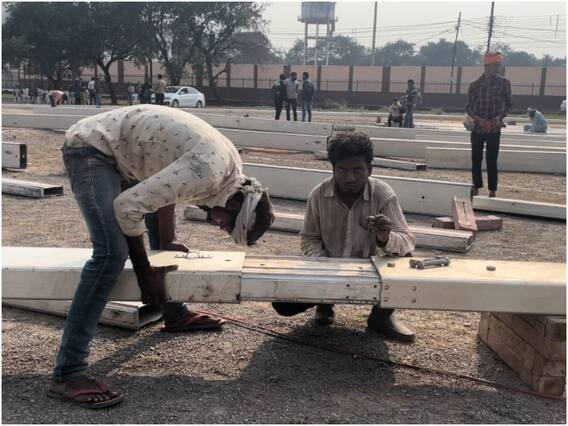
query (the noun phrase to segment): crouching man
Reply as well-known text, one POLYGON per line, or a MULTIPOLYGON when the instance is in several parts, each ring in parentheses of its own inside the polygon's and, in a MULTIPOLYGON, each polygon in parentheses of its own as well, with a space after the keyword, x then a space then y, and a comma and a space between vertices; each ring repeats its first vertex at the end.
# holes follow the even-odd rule
MULTIPOLYGON (((314 188, 308 199, 303 230, 301 234, 301 248, 304 255, 319 257, 333 257, 368 258, 381 252, 390 256, 409 256, 415 247, 415 239, 409 230, 395 193, 389 185, 378 179, 372 177, 373 146, 368 136, 361 133, 341 134, 332 139, 328 148, 328 157, 333 167, 333 176, 314 188)), ((374 306, 367 320, 369 330, 379 332, 391 338, 405 342, 414 342, 414 333, 396 319, 394 309, 384 309, 374 306)), ((273 303, 274 309, 282 316, 292 316, 305 311, 316 305, 303 303, 273 303)), ((320 305, 316 307, 315 322, 320 325, 328 325, 334 322, 334 312, 333 305, 320 305)))
POLYGON ((227 138, 201 119, 180 110, 154 105, 144 105, 121 108, 81 120, 66 131, 63 157, 71 187, 88 229, 93 246, 92 257, 85 265, 69 311, 48 395, 89 408, 99 408, 115 405, 123 399, 122 393, 109 390, 103 382, 87 376, 89 345, 94 336, 99 319, 128 257, 131 261, 141 290, 143 302, 163 307, 166 331, 186 331, 218 328, 223 323, 220 319, 194 313, 184 303, 166 303, 165 274, 176 269, 177 265, 154 267, 149 262, 143 239, 146 218, 152 249, 187 251, 185 246, 175 242, 174 210, 177 199, 199 206, 207 211, 209 221, 227 231, 237 244, 250 245, 260 238, 273 222, 272 206, 266 192, 254 178, 249 178, 242 173, 242 163, 236 148, 227 138))

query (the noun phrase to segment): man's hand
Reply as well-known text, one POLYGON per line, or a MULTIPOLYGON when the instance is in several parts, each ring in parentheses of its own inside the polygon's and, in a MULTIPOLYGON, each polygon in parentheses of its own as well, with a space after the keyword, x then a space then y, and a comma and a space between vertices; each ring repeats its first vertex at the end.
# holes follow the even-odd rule
POLYGON ((183 244, 175 242, 171 242, 162 246, 161 244, 160 249, 161 250, 170 251, 174 251, 189 252, 189 248, 187 247, 183 244))
POLYGON ((386 215, 380 214, 374 216, 370 216, 366 218, 370 231, 375 234, 380 243, 385 244, 389 241, 390 233, 393 229, 393 225, 390 219, 386 215))
POLYGON ((178 269, 178 265, 171 265, 159 267, 153 267, 149 265, 141 270, 135 270, 139 286, 141 290, 143 303, 155 306, 162 306, 166 301, 165 275, 169 272, 174 271, 178 269))

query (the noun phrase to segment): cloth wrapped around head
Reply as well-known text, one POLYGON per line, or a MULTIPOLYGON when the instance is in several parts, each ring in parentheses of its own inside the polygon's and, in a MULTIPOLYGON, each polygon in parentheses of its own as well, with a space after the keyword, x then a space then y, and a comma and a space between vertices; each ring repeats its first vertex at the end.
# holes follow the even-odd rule
POLYGON ((240 210, 237 216, 231 236, 236 243, 242 245, 251 245, 262 236, 274 221, 273 207, 264 187, 254 178, 247 178, 247 180, 240 190, 243 194, 244 199, 240 210))
POLYGON ((484 57, 484 65, 498 64, 502 64, 503 62, 503 56, 501 53, 497 52, 495 53, 487 53, 484 57))

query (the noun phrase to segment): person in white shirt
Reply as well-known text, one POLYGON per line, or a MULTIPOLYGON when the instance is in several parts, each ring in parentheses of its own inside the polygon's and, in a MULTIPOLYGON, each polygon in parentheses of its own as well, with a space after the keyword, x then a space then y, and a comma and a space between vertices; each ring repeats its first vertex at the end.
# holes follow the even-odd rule
POLYGON ((91 379, 86 375, 89 345, 94 335, 97 323, 128 257, 131 261, 141 289, 142 302, 162 307, 165 321, 165 331, 187 331, 219 328, 224 322, 220 319, 192 312, 182 303, 166 303, 164 279, 166 273, 175 270, 176 266, 155 267, 149 263, 143 239, 145 216, 155 213, 156 229, 149 229, 152 248, 163 250, 188 251, 187 247, 175 241, 174 211, 177 200, 200 206, 207 212, 209 222, 228 232, 237 244, 252 245, 260 238, 273 222, 272 206, 267 193, 258 181, 243 174, 241 158, 231 141, 200 118, 183 111, 156 105, 141 105, 121 108, 82 119, 66 131, 63 158, 73 192, 87 225, 93 245, 92 258, 85 264, 78 287, 69 311, 49 395, 90 408, 101 408, 119 403, 124 395, 109 390, 102 382, 91 379))

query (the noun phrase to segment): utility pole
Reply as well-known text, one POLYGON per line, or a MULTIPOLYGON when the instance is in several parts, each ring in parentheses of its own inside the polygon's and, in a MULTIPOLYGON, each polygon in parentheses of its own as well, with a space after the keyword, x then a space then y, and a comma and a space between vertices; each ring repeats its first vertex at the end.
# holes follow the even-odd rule
POLYGON ((308 24, 306 21, 305 25, 304 36, 305 34, 304 41, 304 66, 307 65, 308 47, 308 24))
POLYGON ((378 3, 376 0, 374 3, 374 16, 373 27, 372 44, 370 64, 372 66, 376 65, 375 64, 375 47, 376 37, 377 17, 377 13, 378 3))
POLYGON ((494 1, 492 1, 491 6, 491 13, 489 23, 489 29, 487 45, 486 54, 489 53, 494 23, 494 1))
POLYGON ((450 84, 450 94, 452 94, 453 82, 454 72, 454 68, 456 56, 457 46, 458 37, 461 23, 461 11, 459 12, 458 21, 456 27, 456 34, 452 55, 451 69, 450 84))

